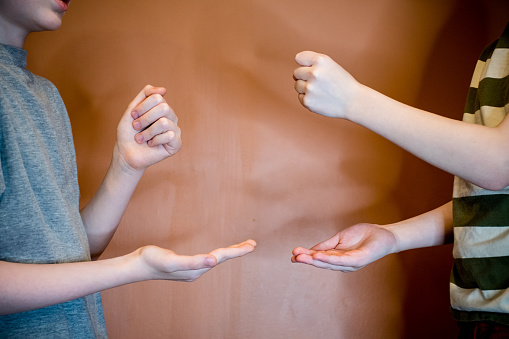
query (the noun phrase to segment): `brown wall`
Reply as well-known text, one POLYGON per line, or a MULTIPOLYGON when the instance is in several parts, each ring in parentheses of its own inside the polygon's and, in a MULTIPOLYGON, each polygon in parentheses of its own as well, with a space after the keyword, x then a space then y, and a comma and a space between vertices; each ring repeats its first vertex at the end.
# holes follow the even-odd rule
POLYGON ((418 214, 446 202, 451 196, 452 177, 425 164, 370 131, 346 121, 332 120, 310 113, 300 106, 293 88, 294 55, 305 48, 330 54, 359 80, 397 99, 459 120, 470 76, 480 50, 503 30, 509 9, 507 1, 310 0, 188 0, 184 1, 74 0, 59 32, 33 34, 28 43, 30 69, 54 82, 65 99, 73 126, 83 204, 88 201, 97 188, 109 162, 117 122, 127 104, 146 83, 168 87, 167 99, 179 116, 184 145, 179 154, 147 171, 104 258, 125 254, 143 245, 156 244, 183 254, 201 253, 253 237, 259 244, 254 254, 219 266, 194 283, 148 282, 122 287, 102 293, 110 338, 438 338, 453 337, 457 330, 448 313, 448 279, 451 262, 451 247, 416 250, 387 257, 356 273, 344 274, 290 263, 291 250, 297 246, 309 247, 356 222, 388 223, 418 214))

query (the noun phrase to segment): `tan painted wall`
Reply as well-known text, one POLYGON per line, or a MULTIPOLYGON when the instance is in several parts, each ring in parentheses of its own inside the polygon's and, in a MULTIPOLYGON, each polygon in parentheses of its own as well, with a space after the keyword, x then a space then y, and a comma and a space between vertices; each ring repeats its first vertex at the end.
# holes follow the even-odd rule
POLYGON ((460 118, 471 72, 481 49, 502 31, 509 12, 507 1, 312 0, 188 0, 184 1, 74 0, 61 28, 58 32, 34 34, 29 41, 29 68, 55 82, 66 102, 73 125, 83 203, 89 201, 109 163, 117 123, 128 102, 146 83, 168 87, 167 99, 178 114, 184 145, 178 155, 148 170, 134 196, 119 229, 104 257, 122 255, 148 243, 166 247, 182 254, 202 253, 253 237, 259 243, 254 254, 219 266, 194 283, 148 282, 122 287, 102 293, 110 338, 453 338, 457 329, 448 314, 448 277, 451 264, 451 247, 417 250, 387 257, 357 273, 343 274, 290 263, 291 250, 297 246, 311 246, 350 225, 362 221, 386 223, 415 215, 444 203, 451 197, 452 178, 414 158, 368 130, 348 122, 322 118, 300 107, 293 86, 294 55, 305 48, 329 54, 361 81, 394 98, 454 118, 460 118))

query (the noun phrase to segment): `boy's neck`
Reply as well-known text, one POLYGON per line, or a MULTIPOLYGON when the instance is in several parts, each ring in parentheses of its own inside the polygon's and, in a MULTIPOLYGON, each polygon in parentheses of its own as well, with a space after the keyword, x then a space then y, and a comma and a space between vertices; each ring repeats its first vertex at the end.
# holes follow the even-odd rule
POLYGON ((6 19, 2 16, 0 16, 0 43, 13 46, 20 48, 23 48, 27 37, 30 32, 28 30, 24 29, 19 25, 15 25, 11 23, 6 19))
POLYGON ((5 27, 0 26, 0 43, 7 45, 9 45, 20 48, 23 48, 28 34, 21 32, 17 32, 9 31, 8 29, 4 29, 5 27))

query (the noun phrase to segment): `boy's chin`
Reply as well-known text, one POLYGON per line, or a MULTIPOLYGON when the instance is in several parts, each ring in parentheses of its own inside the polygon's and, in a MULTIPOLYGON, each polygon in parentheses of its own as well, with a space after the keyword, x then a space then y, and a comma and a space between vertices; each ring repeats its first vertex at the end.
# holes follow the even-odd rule
POLYGON ((59 14, 54 14, 51 18, 47 18, 40 26, 40 30, 38 31, 52 31, 56 30, 60 28, 62 24, 62 18, 59 14))

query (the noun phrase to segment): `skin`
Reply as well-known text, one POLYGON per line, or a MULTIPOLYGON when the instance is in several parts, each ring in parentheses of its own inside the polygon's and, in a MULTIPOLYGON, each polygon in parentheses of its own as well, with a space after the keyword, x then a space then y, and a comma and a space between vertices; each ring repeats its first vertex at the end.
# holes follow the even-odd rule
MULTIPOLYGON (((106 260, 96 260, 106 248, 116 230, 134 190, 146 168, 176 154, 182 146, 180 130, 177 117, 164 98, 166 88, 147 85, 128 105, 117 127, 117 141, 113 150, 111 163, 100 187, 90 202, 81 212, 89 242, 93 261, 88 262, 48 265, 22 264, 0 261, 0 315, 27 311, 71 300, 114 287, 136 282, 155 279, 192 282, 216 265, 252 252, 256 245, 255 241, 249 240, 228 247, 215 249, 209 253, 190 256, 179 255, 169 250, 154 246, 146 246, 126 255, 106 260)), ((60 27, 64 13, 56 0, 23 0, 23 6, 19 6, 19 0, 0 0, 0 43, 22 48, 29 33, 39 31, 54 30, 60 27)))
MULTIPOLYGON (((509 185, 509 153, 504 149, 509 139, 509 119, 504 119, 498 126, 493 128, 451 119, 418 109, 396 101, 360 83, 350 74, 327 55, 305 50, 295 56, 299 66, 294 72, 295 87, 300 103, 311 111, 324 116, 348 120, 363 126, 377 133, 425 161, 449 173, 463 178, 476 185, 489 190, 499 190, 509 185)), ((333 237, 309 249, 299 247, 293 250, 292 262, 309 264, 321 268, 340 270, 346 272, 355 271, 388 254, 413 248, 439 245, 452 242, 452 202, 424 214, 398 223, 383 226, 370 224, 355 225, 337 234, 333 237)))
POLYGON ((492 190, 499 190, 509 185, 509 154, 505 150, 505 146, 509 139, 509 122, 506 118, 495 128, 466 123, 462 121, 450 119, 403 104, 359 83, 348 73, 328 56, 313 52, 307 51, 297 54, 296 59, 301 66, 294 71, 295 87, 302 105, 314 112, 329 117, 345 119, 361 125, 375 132, 427 162, 447 172, 465 179, 481 187, 492 190))
POLYGON ((351 226, 339 232, 332 237, 308 249, 299 246, 293 250, 292 263, 302 263, 325 269, 340 271, 347 273, 356 271, 377 260, 387 255, 410 249, 440 245, 452 242, 453 225, 452 220, 452 203, 450 202, 441 207, 413 218, 389 225, 380 225, 364 223, 351 226))

